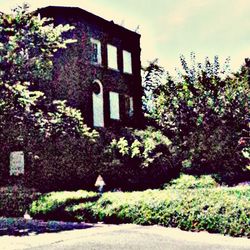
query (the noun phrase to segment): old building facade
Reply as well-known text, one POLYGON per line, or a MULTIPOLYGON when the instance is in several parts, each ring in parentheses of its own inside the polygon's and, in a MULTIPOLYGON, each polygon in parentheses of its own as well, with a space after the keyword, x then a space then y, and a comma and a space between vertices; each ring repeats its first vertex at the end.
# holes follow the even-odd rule
POLYGON ((78 41, 68 47, 70 48, 58 52, 55 59, 55 65, 53 81, 45 86, 41 86, 46 94, 54 99, 66 99, 71 106, 81 109, 85 122, 90 126, 99 127, 122 126, 131 126, 138 127, 142 126, 143 121, 141 96, 142 97, 141 77, 140 46, 140 35, 114 23, 97 16, 79 8, 71 7, 57 7, 51 6, 37 10, 41 16, 53 17, 55 25, 64 24, 69 24, 75 26, 74 30, 65 35, 78 41))

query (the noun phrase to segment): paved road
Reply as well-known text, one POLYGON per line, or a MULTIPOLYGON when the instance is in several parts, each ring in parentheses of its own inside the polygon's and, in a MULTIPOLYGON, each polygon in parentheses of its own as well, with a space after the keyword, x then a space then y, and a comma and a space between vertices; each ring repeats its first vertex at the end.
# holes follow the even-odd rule
POLYGON ((0 237, 0 249, 3 250, 26 249, 39 250, 63 250, 61 249, 74 250, 82 249, 91 250, 116 250, 120 249, 137 250, 141 249, 146 250, 201 250, 250 250, 250 239, 242 238, 233 238, 226 236, 211 234, 204 232, 199 233, 185 232, 178 229, 166 228, 158 226, 141 226, 128 224, 118 225, 103 225, 97 224, 92 227, 87 229, 59 232, 61 233, 46 233, 38 235, 26 236, 22 237, 6 236, 0 237))

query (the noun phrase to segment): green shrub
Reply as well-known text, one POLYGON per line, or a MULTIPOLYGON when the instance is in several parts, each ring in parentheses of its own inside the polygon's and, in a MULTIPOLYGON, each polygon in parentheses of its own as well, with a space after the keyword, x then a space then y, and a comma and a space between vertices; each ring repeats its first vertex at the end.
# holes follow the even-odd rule
MULTIPOLYGON (((204 230, 215 233, 228 234, 234 236, 245 236, 250 237, 250 187, 225 188, 182 189, 176 189, 170 188, 163 190, 147 190, 143 192, 137 192, 125 193, 121 192, 109 193, 105 193, 96 201, 89 201, 72 205, 63 206, 65 214, 70 215, 71 219, 79 221, 91 221, 89 222, 103 221, 107 223, 133 223, 145 225, 149 225, 156 224, 173 227, 178 227, 184 230, 200 231, 204 230)), ((34 205, 32 207, 32 213, 34 217, 40 214, 40 210, 34 205)), ((47 218, 46 212, 41 218, 47 218)), ((43 206, 52 206, 43 204, 43 206)))
POLYGON ((174 157, 171 152, 171 148, 170 141, 158 131, 150 128, 145 130, 123 129, 116 131, 112 129, 104 129, 100 136, 93 141, 81 136, 77 137, 66 134, 45 138, 36 131, 31 128, 27 129, 20 129, 10 122, 8 126, 3 126, 0 138, 0 145, 2 145, 0 166, 0 180, 6 184, 13 183, 20 180, 26 187, 33 187, 43 192, 66 190, 75 190, 82 189, 93 190, 95 181, 99 174, 103 175, 107 190, 111 190, 115 188, 122 188, 122 190, 140 190, 148 188, 157 188, 179 174, 179 169, 175 167, 174 157), (9 156, 11 151, 23 150, 25 155, 25 174, 16 178, 9 176, 9 156), (123 150, 128 150, 128 154, 121 154, 122 145, 121 141, 129 143, 123 150), (109 143, 116 138, 118 147, 109 143), (20 130, 23 140, 21 141, 15 140, 20 136, 20 130))
POLYGON ((25 134, 23 141, 21 142, 16 139, 19 133, 15 130, 15 126, 8 129, 6 127, 3 131, 3 136, 0 136, 0 144, 2 147, 0 154, 1 159, 0 164, 0 180, 3 185, 15 184, 20 182, 25 186, 31 188, 35 188, 42 192, 48 192, 54 190, 76 190, 82 188, 87 189, 94 188, 95 179, 98 177, 98 165, 100 161, 102 147, 97 142, 93 142, 83 137, 74 137, 70 135, 63 135, 56 137, 45 138, 29 129, 29 135, 25 134), (16 177, 9 175, 9 156, 12 151, 18 151, 23 149, 25 157, 25 162, 24 175, 20 175, 16 177))
POLYGON ((194 177, 196 176, 182 174, 178 179, 173 180, 168 184, 165 186, 167 187, 183 189, 187 189, 202 188, 210 188, 218 186, 217 182, 209 175, 203 175, 199 177, 194 177))
POLYGON ((176 167, 174 155, 172 152, 171 141, 158 130, 151 127, 148 127, 143 130, 128 128, 124 128, 114 132, 111 128, 109 132, 109 141, 112 141, 111 146, 106 148, 107 156, 104 155, 103 159, 104 164, 101 167, 100 172, 109 185, 114 188, 120 187, 123 190, 140 190, 150 188, 157 188, 179 174, 179 169, 176 167))
POLYGON ((40 197, 38 200, 33 202, 30 208, 30 213, 36 217, 37 218, 47 219, 68 220, 72 218, 66 213, 65 212, 64 208, 67 206, 77 203, 85 202, 89 201, 93 201, 99 198, 99 195, 93 192, 89 192, 81 190, 79 190, 75 192, 52 192, 40 197))
POLYGON ((31 205, 32 201, 36 200, 40 194, 36 190, 32 189, 28 189, 20 186, 15 185, 13 186, 0 187, 0 218, 1 216, 10 217, 18 217, 23 216, 26 210, 28 210, 30 205, 31 205))

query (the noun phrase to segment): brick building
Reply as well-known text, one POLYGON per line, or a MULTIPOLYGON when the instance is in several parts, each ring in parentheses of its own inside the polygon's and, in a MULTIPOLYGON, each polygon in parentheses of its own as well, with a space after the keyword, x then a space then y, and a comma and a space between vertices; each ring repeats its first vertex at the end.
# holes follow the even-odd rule
POLYGON ((140 127, 143 121, 141 97, 142 97, 141 77, 140 72, 141 68, 140 55, 140 35, 114 23, 76 7, 58 7, 50 6, 38 10, 41 16, 52 17, 56 25, 61 24, 69 24, 75 26, 74 30, 65 35, 69 38, 77 39, 77 43, 70 45, 68 49, 58 52, 55 58, 55 65, 53 81, 40 86, 46 94, 54 99, 66 99, 71 106, 78 108, 82 111, 85 122, 90 126, 100 127, 119 126, 131 126, 140 127))

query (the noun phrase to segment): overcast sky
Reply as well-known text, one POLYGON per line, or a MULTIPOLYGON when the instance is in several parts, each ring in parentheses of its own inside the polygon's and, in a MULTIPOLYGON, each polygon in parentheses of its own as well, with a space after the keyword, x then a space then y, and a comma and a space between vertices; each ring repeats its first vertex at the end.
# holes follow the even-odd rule
MULTIPOLYGON (((175 67, 180 67, 179 60, 179 55, 183 54, 189 59, 190 52, 194 51, 201 62, 207 55, 212 59, 214 55, 218 55, 222 61, 229 56, 231 57, 231 65, 233 70, 238 69, 246 57, 250 57, 250 0, 73 0, 55 0, 51 1, 45 0, 27 0, 26 2, 30 4, 32 9, 44 6, 52 5, 69 6, 77 6, 100 16, 108 20, 114 20, 115 23, 120 24, 134 31, 139 24, 139 33, 141 34, 142 64, 146 65, 147 61, 159 58, 159 63, 172 72, 175 67)), ((15 0, 0 0, 0 11, 8 11, 12 8, 23 3, 23 1, 15 0)))

